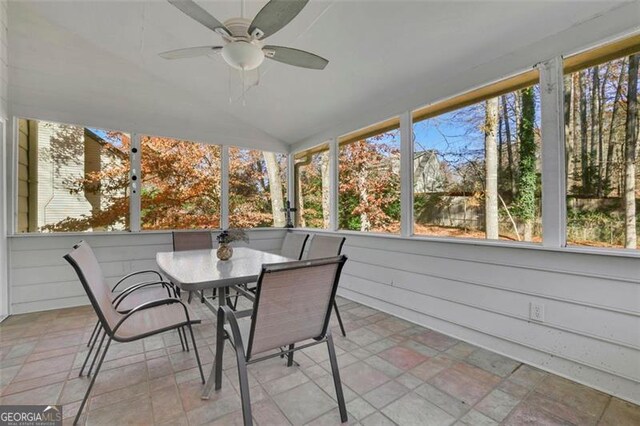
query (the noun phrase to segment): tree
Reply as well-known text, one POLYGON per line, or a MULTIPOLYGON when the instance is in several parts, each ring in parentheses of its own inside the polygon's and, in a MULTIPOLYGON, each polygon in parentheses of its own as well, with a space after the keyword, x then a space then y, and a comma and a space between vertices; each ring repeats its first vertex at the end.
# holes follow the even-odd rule
POLYGON ((566 143, 565 163, 566 177, 566 188, 571 188, 570 180, 574 173, 574 163, 573 159, 575 150, 575 143, 571 118, 573 111, 572 105, 573 103, 573 86, 571 73, 564 76, 563 86, 564 96, 564 119, 566 143))
POLYGON ((321 154, 320 164, 321 176, 322 205, 323 225, 323 229, 328 229, 330 220, 330 164, 329 151, 326 151, 321 154))
POLYGON ((282 203, 283 198, 282 194, 283 182, 287 181, 283 175, 286 157, 282 155, 279 160, 276 154, 276 165, 272 164, 273 174, 277 179, 271 178, 266 161, 261 151, 229 147, 229 194, 230 226, 240 228, 262 226, 273 226, 276 214, 281 215, 282 203), (273 184, 280 187, 279 191, 270 189, 273 184))
POLYGON ((271 207, 273 218, 273 225, 276 227, 284 227, 286 223, 284 210, 283 189, 282 181, 280 177, 280 168, 275 153, 269 152, 263 152, 265 162, 269 181, 269 187, 271 199, 271 207))
POLYGON ((604 182, 607 193, 610 191, 612 184, 612 168, 614 161, 614 154, 616 145, 614 141, 614 138, 616 126, 616 119, 618 114, 620 101, 622 94, 622 90, 624 82, 624 69, 626 65, 626 58, 621 61, 619 69, 619 75, 615 91, 615 95, 613 101, 612 111, 610 120, 608 140, 608 145, 606 158, 604 182))
MULTIPOLYGON (((167 138, 143 136, 141 140, 141 170, 139 184, 141 203, 141 224, 143 229, 167 229, 220 228, 221 151, 219 146, 167 138)), ((237 227, 274 226, 284 226, 283 199, 283 187, 286 156, 231 148, 230 163, 230 187, 231 225, 237 227)), ((67 218, 57 223, 45 226, 43 230, 56 231, 82 231, 100 229, 121 229, 128 226, 129 208, 129 169, 128 154, 131 146, 128 137, 118 132, 108 132, 103 147, 122 161, 103 162, 100 168, 85 173, 66 180, 61 188, 56 188, 91 199, 95 194, 100 196, 99 208, 93 208, 91 215, 67 218)), ((79 165, 84 161, 84 150, 82 146, 83 128, 58 125, 58 129, 52 137, 52 144, 47 156, 56 169, 60 169, 72 164, 79 165)))
POLYGON ((636 222, 636 185, 635 166, 636 156, 638 108, 638 93, 637 89, 638 73, 638 62, 640 54, 636 54, 629 57, 628 76, 627 108, 625 142, 625 163, 624 186, 625 234, 625 248, 637 248, 636 222))
POLYGON ((218 228, 220 224, 220 206, 221 158, 220 147, 216 145, 202 144, 169 138, 143 136, 141 140, 141 224, 143 229, 177 229, 218 228))
POLYGON ((391 231, 399 228, 400 204, 400 181, 397 169, 399 161, 399 149, 391 143, 397 135, 397 130, 347 144, 340 147, 339 177, 339 211, 340 228, 364 231, 391 231))
POLYGON ((499 230, 498 225, 498 166, 496 136, 498 116, 498 98, 493 98, 486 101, 485 110, 486 108, 484 130, 485 138, 485 228, 486 238, 491 239, 498 239, 499 230))
POLYGON ((590 193, 591 189, 590 183, 589 162, 590 153, 588 147, 588 134, 587 111, 586 88, 583 83, 584 81, 583 72, 579 72, 578 75, 579 100, 580 118, 581 158, 581 169, 582 191, 584 193, 590 193))
POLYGON ((298 225, 302 227, 323 228, 328 229, 329 225, 329 214, 330 210, 329 189, 330 182, 329 167, 329 156, 328 145, 318 152, 308 153, 301 153, 296 156, 295 175, 296 180, 297 202, 296 220, 298 225))
POLYGON ((533 223, 535 219, 536 205, 535 195, 537 182, 536 165, 536 148, 534 131, 535 119, 535 103, 533 87, 529 87, 521 90, 521 117, 518 130, 520 142, 520 152, 518 186, 518 192, 516 204, 518 217, 522 220, 524 227, 524 241, 532 241, 533 223))
POLYGON ((501 96, 502 103, 502 107, 504 119, 507 150, 508 164, 508 177, 510 185, 511 193, 514 194, 515 192, 515 181, 513 152, 511 132, 510 122, 509 117, 510 117, 509 112, 507 106, 507 95, 501 96))

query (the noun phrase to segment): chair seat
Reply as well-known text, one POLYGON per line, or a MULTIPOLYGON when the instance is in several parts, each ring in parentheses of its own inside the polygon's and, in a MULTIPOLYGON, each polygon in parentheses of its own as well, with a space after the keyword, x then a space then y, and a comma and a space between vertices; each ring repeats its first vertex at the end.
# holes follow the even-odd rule
MULTIPOLYGON (((240 333, 245 354, 246 354, 250 332, 251 324, 251 318, 242 318, 237 320, 240 333)), ((230 325, 227 322, 224 326, 224 329, 228 335, 233 345, 236 346, 234 341, 233 336, 230 325)))
MULTIPOLYGON (((186 324, 187 320, 183 306, 179 303, 173 303, 142 310, 134 313, 126 320, 116 332, 114 336, 115 340, 127 340, 138 337, 145 334, 155 333, 163 330, 186 324)), ((192 323, 198 320, 189 313, 190 317, 192 323)))
POLYGON ((117 310, 120 313, 127 313, 136 307, 145 303, 155 300, 164 299, 171 296, 166 287, 159 285, 153 285, 155 286, 144 287, 133 292, 125 297, 123 301, 118 305, 117 310))

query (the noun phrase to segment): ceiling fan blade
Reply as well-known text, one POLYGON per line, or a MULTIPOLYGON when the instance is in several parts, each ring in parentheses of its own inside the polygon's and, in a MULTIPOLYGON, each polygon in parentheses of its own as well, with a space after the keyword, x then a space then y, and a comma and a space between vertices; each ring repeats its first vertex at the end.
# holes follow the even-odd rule
POLYGON ((210 29, 220 34, 230 36, 230 32, 224 25, 196 3, 191 0, 168 0, 168 2, 193 19, 210 29))
POLYGON ((292 48, 277 46, 264 46, 263 50, 266 57, 276 61, 291 65, 305 68, 321 70, 325 68, 329 61, 317 55, 304 51, 292 48))
POLYGON ((185 48, 167 51, 159 54, 162 58, 171 60, 176 59, 181 59, 198 57, 205 56, 210 54, 219 52, 222 48, 222 46, 202 46, 198 47, 185 48))
POLYGON ((261 39, 268 37, 281 29, 297 16, 301 10, 305 7, 309 0, 270 0, 258 13, 251 24, 248 30, 249 34, 261 39), (257 28, 260 33, 253 33, 257 28))

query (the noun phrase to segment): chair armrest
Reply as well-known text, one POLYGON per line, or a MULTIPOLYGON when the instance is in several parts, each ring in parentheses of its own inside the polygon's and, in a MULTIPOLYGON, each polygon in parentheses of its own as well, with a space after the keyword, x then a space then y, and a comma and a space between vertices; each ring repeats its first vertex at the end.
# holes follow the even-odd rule
POLYGON ((153 270, 144 270, 140 271, 137 271, 124 276, 120 279, 112 289, 113 293, 117 287, 123 282, 127 279, 134 276, 142 274, 151 273, 156 274, 158 277, 159 281, 162 281, 163 279, 162 275, 157 271, 153 270))
POLYGON ((253 311, 252 309, 246 309, 248 310, 240 311, 231 311, 233 312, 236 319, 241 318, 247 317, 252 315, 253 311))
POLYGON ((140 311, 147 309, 153 308, 159 306, 171 304, 176 303, 180 303, 183 307, 187 323, 191 323, 191 321, 188 310, 184 303, 180 300, 175 298, 166 298, 152 301, 144 303, 134 308, 120 319, 114 328, 112 332, 115 334, 119 327, 128 319, 134 314, 140 311))
POLYGON ((117 308, 124 299, 131 294, 137 290, 147 287, 160 284, 167 289, 167 294, 170 299, 172 297, 170 290, 172 287, 170 283, 163 281, 152 281, 154 282, 149 282, 137 284, 127 288, 123 292, 119 293, 113 301, 115 303, 114 307, 117 308))
POLYGON ((246 354, 242 340, 242 337, 239 328, 236 314, 227 306, 221 306, 218 311, 218 327, 222 328, 226 321, 228 322, 231 329, 233 340, 233 345, 235 348, 237 354, 241 354, 246 360, 246 354))

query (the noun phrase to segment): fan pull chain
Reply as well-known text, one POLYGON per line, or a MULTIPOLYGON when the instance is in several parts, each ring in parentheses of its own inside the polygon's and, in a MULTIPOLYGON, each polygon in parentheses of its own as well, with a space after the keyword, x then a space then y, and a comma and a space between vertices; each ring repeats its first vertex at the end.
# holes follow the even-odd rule
POLYGON ((245 85, 246 79, 245 71, 246 70, 242 69, 242 105, 243 107, 246 106, 246 99, 245 95, 246 93, 246 89, 245 85))
POLYGON ((229 66, 228 68, 228 90, 229 104, 232 104, 233 99, 232 90, 232 74, 233 72, 231 68, 229 66))

